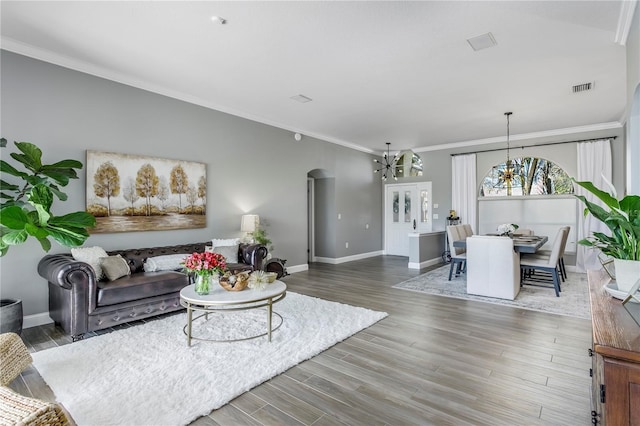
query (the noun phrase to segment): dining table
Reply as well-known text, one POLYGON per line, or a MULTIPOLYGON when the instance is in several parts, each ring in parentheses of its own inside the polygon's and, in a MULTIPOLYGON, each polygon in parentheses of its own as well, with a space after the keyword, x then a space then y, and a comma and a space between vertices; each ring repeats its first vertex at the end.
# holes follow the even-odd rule
MULTIPOLYGON (((548 240, 548 236, 509 236, 513 239, 514 245, 514 251, 521 253, 536 253, 548 240)), ((466 248, 466 238, 459 240, 453 242, 453 247, 466 248)), ((496 234, 485 234, 488 235, 499 236, 496 234)))

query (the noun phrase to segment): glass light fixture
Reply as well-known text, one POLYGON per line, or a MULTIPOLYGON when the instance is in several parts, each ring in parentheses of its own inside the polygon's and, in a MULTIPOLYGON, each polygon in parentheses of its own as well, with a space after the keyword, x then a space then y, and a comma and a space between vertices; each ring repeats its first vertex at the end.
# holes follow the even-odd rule
POLYGON ((382 181, 386 181, 390 177, 397 181, 396 170, 396 165, 398 158, 397 154, 393 156, 393 158, 390 157, 390 142, 386 142, 387 148, 387 152, 383 154, 383 160, 381 161, 377 159, 372 160, 376 163, 380 164, 380 168, 374 170, 374 174, 375 173, 381 172, 382 181))

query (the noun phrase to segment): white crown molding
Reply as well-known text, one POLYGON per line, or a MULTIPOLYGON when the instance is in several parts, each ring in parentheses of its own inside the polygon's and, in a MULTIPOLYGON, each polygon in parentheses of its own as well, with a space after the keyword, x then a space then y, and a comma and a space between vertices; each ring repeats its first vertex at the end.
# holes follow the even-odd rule
MULTIPOLYGON (((382 153, 360 145, 318 133, 309 132, 267 119, 210 102, 201 98, 149 83, 125 74, 119 73, 82 61, 62 55, 24 43, 8 37, 0 37, 0 47, 5 50, 105 79, 207 108, 260 123, 296 133, 301 133, 309 137, 318 139, 369 154, 382 155, 382 153)), ((619 122, 611 122, 570 128, 531 133, 511 136, 510 141, 526 140, 534 138, 560 136, 574 133, 601 130, 618 129, 624 125, 619 122)), ((501 137, 455 142, 430 146, 414 148, 413 152, 425 152, 459 148, 505 142, 505 138, 501 137)), ((632 4, 622 6, 620 19, 622 22, 623 10, 630 12, 629 27, 637 0, 622 2, 632 4)), ((625 39, 628 34, 628 27, 625 39)))
POLYGON ((625 46, 628 38, 634 15, 638 0, 626 0, 621 2, 621 7, 614 42, 622 46, 625 46))
MULTIPOLYGON (((563 136, 577 133, 610 130, 623 128, 623 124, 618 121, 601 123, 590 125, 580 126, 568 128, 514 135, 510 135, 510 141, 528 140, 538 138, 563 136)), ((412 149, 415 152, 425 152, 469 147, 483 145, 506 142, 506 136, 504 136, 490 138, 456 142, 430 146, 417 148, 412 149)))
POLYGON ((346 141, 325 135, 291 127, 285 124, 216 104, 198 97, 169 89, 165 87, 151 84, 126 74, 118 73, 105 68, 96 66, 85 61, 81 61, 24 43, 8 37, 1 37, 0 42, 0 47, 5 50, 84 73, 151 92, 214 110, 260 123, 318 139, 366 153, 373 154, 374 150, 346 141))

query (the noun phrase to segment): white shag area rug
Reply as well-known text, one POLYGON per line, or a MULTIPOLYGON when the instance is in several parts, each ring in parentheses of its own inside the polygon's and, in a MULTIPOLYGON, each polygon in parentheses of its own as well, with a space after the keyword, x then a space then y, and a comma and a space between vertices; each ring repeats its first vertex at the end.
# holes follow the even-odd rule
MULTIPOLYGON (((188 348, 183 330, 186 320, 186 312, 32 354, 36 368, 78 425, 184 425, 220 407, 245 392, 386 317, 385 313, 288 292, 285 298, 273 307, 283 318, 282 326, 273 333, 271 344, 266 337, 241 342, 219 343, 195 341, 188 348)), ((194 331, 209 328, 209 337, 236 337, 245 336, 257 330, 266 331, 266 310, 262 309, 211 314, 207 322, 194 327, 194 331)), ((281 321, 274 314, 274 328, 281 321)))
POLYGON ((448 281, 450 265, 446 265, 442 267, 392 286, 395 288, 449 297, 479 301, 516 307, 526 309, 588 319, 590 318, 590 306, 588 284, 586 274, 581 274, 568 272, 567 280, 561 283, 561 290, 560 297, 556 297, 552 287, 542 287, 527 285, 523 286, 514 301, 467 294, 466 289, 466 275, 462 273, 459 277, 452 276, 452 280, 448 281))

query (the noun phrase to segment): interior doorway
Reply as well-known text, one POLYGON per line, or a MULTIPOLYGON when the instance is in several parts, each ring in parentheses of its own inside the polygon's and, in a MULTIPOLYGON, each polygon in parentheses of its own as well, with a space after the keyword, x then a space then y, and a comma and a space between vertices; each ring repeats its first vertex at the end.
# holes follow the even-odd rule
POLYGON ((321 169, 314 169, 307 173, 307 247, 307 262, 315 262, 322 257, 335 257, 333 250, 335 250, 335 225, 334 221, 335 199, 335 179, 327 170, 321 169))
POLYGON ((308 229, 308 235, 307 262, 311 263, 315 261, 315 216, 314 212, 315 206, 315 179, 308 176, 307 181, 307 207, 308 229))

